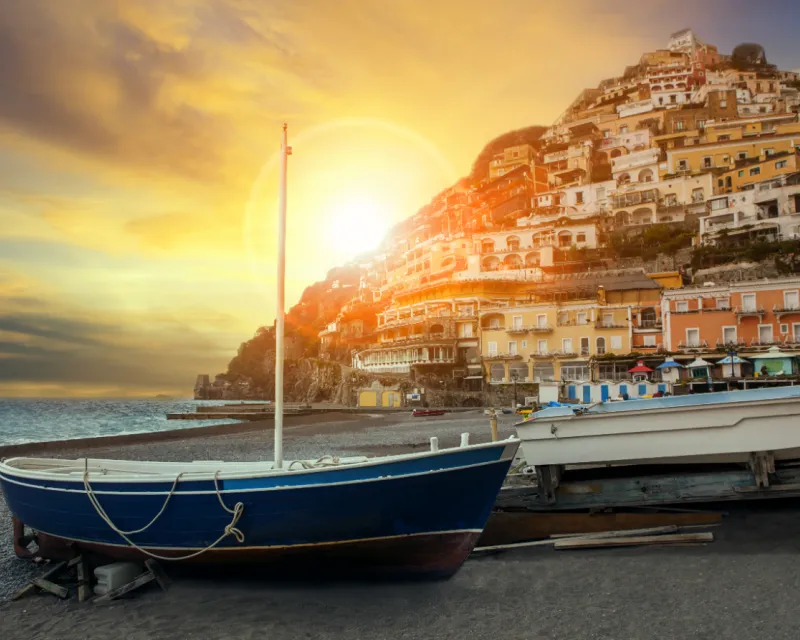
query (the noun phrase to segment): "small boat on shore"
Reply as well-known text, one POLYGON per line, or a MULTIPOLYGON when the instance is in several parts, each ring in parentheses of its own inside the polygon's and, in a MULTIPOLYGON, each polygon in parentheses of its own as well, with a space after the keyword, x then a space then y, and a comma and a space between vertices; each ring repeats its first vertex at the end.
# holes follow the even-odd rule
POLYGON ((770 452, 776 460, 800 459, 800 386, 785 387, 744 390, 582 405, 568 405, 543 409, 516 425, 526 463, 533 466, 593 464, 631 465, 636 464, 738 463, 749 461, 751 453, 770 452))
POLYGON ((72 554, 67 545, 113 559, 145 559, 149 557, 198 563, 267 564, 296 575, 308 570, 318 577, 353 575, 382 578, 446 578, 455 573, 471 552, 483 528, 520 442, 515 440, 379 458, 329 458, 293 462, 278 470, 270 463, 230 463, 199 461, 191 463, 138 462, 91 459, 78 460, 15 458, 0 463, 0 484, 12 514, 37 532, 44 545, 72 554))
POLYGON ((446 411, 442 409, 417 408, 412 411, 412 417, 419 417, 440 416, 445 415, 446 411))
MULTIPOLYGON (((15 522, 15 532, 24 531, 24 524, 35 530, 41 548, 73 555, 75 548, 115 559, 147 558, 200 563, 269 564, 284 575, 297 576, 310 572, 312 577, 356 575, 380 578, 445 578, 454 574, 470 554, 489 517, 493 505, 519 445, 518 439, 469 446, 468 434, 462 435, 462 446, 438 450, 438 440, 432 440, 430 452, 373 458, 342 458, 328 456, 315 460, 283 461, 284 296, 287 156, 291 153, 284 124, 281 149, 281 185, 279 197, 277 305, 275 352, 274 462, 241 463, 208 461, 169 463, 87 459, 74 460, 15 458, 0 463, 0 485, 15 522)), ((15 550, 22 552, 24 547, 15 539, 15 550)))

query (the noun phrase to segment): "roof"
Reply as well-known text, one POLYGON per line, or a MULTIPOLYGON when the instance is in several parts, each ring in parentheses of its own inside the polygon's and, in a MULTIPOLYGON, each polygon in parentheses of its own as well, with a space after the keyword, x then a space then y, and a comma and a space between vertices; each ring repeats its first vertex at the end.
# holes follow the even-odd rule
POLYGON ((645 366, 643 360, 639 360, 635 366, 627 371, 630 373, 650 373, 654 370, 649 367, 645 366))
POLYGON ((759 354, 755 354, 751 356, 753 360, 776 359, 790 358, 795 357, 795 354, 789 353, 782 351, 778 346, 772 346, 767 352, 759 354))
POLYGON ((677 368, 681 368, 685 367, 671 358, 666 360, 661 364, 656 367, 658 369, 677 368))
POLYGON ((737 364, 742 364, 750 362, 745 359, 738 356, 733 356, 733 363, 730 356, 726 356, 726 357, 718 361, 716 365, 737 364))
POLYGON ((607 291, 619 291, 645 289, 656 290, 662 289, 660 285, 649 277, 641 270, 620 270, 616 271, 586 272, 572 274, 567 278, 561 278, 548 282, 538 283, 534 293, 540 294, 555 290, 565 291, 567 290, 596 289, 601 286, 607 291))
POLYGON ((693 368, 706 367, 713 366, 713 364, 705 360, 701 357, 700 356, 686 366, 689 368, 693 368))

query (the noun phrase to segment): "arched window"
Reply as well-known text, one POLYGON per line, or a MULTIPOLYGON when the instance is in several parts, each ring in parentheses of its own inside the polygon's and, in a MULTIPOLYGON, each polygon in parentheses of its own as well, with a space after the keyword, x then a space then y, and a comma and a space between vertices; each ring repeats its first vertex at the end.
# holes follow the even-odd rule
POLYGON ((652 170, 648 168, 640 170, 638 178, 640 182, 652 182, 654 174, 652 170))
POLYGON ((596 340, 596 347, 597 355, 604 355, 606 352, 606 341, 604 337, 598 337, 596 340))
POLYGON ((493 240, 489 239, 484 239, 481 244, 481 253, 489 253, 494 252, 495 244, 493 240))
POLYGON ((617 178, 618 185, 624 185, 630 183, 630 175, 627 173, 623 173, 617 178))
POLYGON ((515 251, 519 250, 520 246, 520 241, 519 237, 515 236, 510 236, 506 239, 507 249, 511 251, 515 251))

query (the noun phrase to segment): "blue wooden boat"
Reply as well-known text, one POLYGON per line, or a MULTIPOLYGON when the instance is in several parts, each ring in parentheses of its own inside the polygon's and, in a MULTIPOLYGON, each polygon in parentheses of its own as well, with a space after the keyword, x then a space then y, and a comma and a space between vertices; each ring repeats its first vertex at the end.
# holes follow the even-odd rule
POLYGON ((485 525, 520 441, 513 440, 381 458, 328 458, 317 461, 298 461, 277 470, 272 463, 226 463, 214 462, 168 463, 82 459, 74 460, 15 458, 0 463, 0 484, 12 514, 34 530, 46 544, 61 543, 116 559, 155 557, 201 563, 269 563, 296 573, 311 567, 317 574, 354 574, 378 577, 446 578, 456 572, 471 551, 485 525))

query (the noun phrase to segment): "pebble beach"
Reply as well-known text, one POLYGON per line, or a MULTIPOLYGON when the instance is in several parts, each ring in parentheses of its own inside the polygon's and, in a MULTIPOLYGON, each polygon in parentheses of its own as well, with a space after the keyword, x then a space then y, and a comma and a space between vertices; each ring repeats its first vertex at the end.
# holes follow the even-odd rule
MULTIPOLYGON (((558 552, 545 546, 470 559, 452 580, 437 583, 371 584, 348 583, 276 584, 265 574, 262 579, 234 577, 228 580, 178 575, 168 593, 146 587, 127 598, 107 605, 61 601, 49 595, 33 595, 12 603, 8 596, 43 569, 12 555, 9 514, 0 500, 0 639, 115 638, 156 640, 266 638, 523 638, 527 640, 695 638, 800 638, 800 615, 796 611, 796 595, 800 589, 800 505, 794 501, 766 502, 754 507, 728 506, 723 525, 714 529, 716 541, 708 546, 589 550, 558 552)), ((461 433, 470 431, 472 443, 489 440, 488 418, 477 411, 422 419, 403 414, 373 415, 327 414, 298 418, 285 428, 286 459, 313 458, 332 453, 349 455, 397 453, 429 446, 429 437, 437 435, 440 447, 457 446, 461 433)), ((195 431, 188 438, 170 439, 161 434, 131 443, 121 439, 88 445, 55 447, 40 455, 70 458, 86 456, 108 458, 166 460, 257 460, 272 457, 271 422, 205 434, 195 431)), ((513 435, 514 416, 500 417, 500 437, 513 435)))

